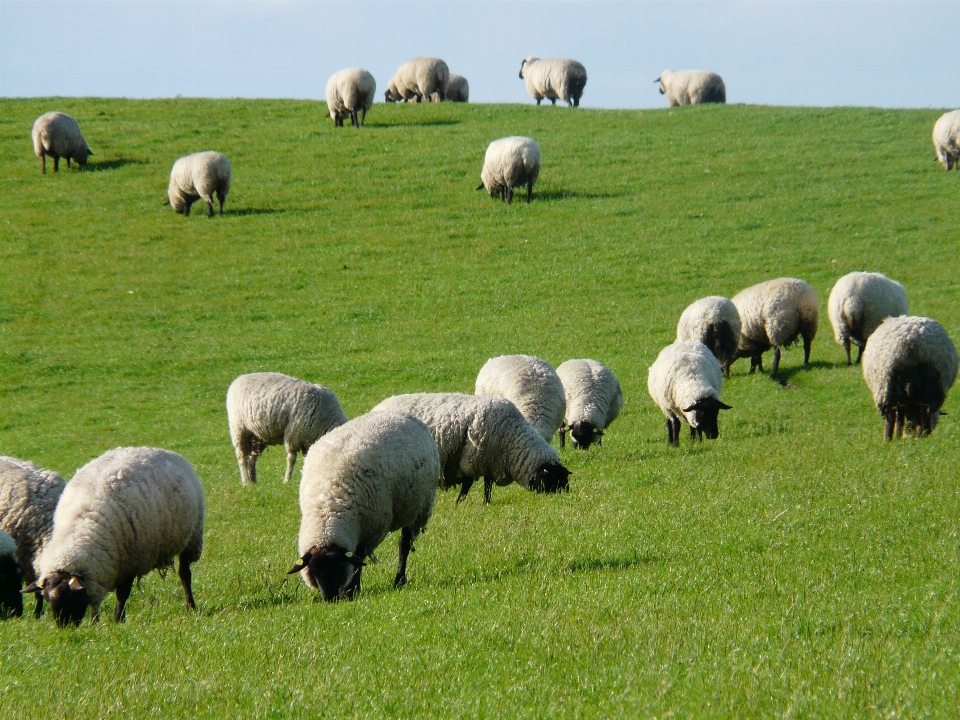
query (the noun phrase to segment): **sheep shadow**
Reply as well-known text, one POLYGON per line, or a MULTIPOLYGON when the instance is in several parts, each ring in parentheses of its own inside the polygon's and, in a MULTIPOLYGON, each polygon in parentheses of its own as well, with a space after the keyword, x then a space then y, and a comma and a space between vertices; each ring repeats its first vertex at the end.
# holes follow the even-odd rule
POLYGON ((281 214, 287 211, 283 209, 269 208, 240 208, 242 209, 224 210, 224 217, 231 216, 241 216, 239 217, 266 215, 281 214))
POLYGON ((780 367, 777 377, 771 379, 787 389, 795 389, 798 387, 789 383, 790 378, 801 372, 808 372, 813 369, 830 369, 838 367, 836 363, 823 361, 811 361, 808 366, 801 365, 786 368, 780 367))
POLYGON ((461 120, 457 119, 444 119, 440 118, 432 119, 421 118, 423 119, 411 118, 407 121, 393 122, 367 122, 364 126, 369 126, 386 129, 407 127, 414 126, 452 126, 461 124, 461 120))
POLYGON ((123 157, 115 159, 88 163, 88 168, 93 171, 97 172, 101 171, 118 169, 130 165, 144 165, 149 164, 149 161, 123 157))
POLYGON ((591 192, 585 191, 555 190, 539 191, 535 190, 533 196, 533 201, 550 202, 554 202, 566 200, 585 200, 608 199, 614 199, 626 196, 626 193, 591 192))

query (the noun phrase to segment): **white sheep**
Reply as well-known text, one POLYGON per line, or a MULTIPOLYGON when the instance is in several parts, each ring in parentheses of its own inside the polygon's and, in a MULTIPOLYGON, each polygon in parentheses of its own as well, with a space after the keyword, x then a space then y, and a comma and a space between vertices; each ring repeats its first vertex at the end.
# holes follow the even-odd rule
POLYGON ((706 71, 677 71, 665 70, 655 82, 659 83, 659 92, 666 95, 670 107, 708 103, 726 103, 726 91, 724 82, 718 74, 706 71))
POLYGON ((219 214, 223 216, 223 206, 230 189, 232 169, 229 160, 221 153, 209 151, 192 154, 178 159, 172 167, 168 189, 168 200, 163 204, 172 206, 175 212, 188 216, 192 205, 197 199, 203 199, 207 204, 209 217, 213 217, 213 196, 215 192, 219 203, 219 214))
MULTIPOLYGON (((29 584, 36 580, 34 562, 52 534, 54 513, 65 485, 63 478, 54 471, 42 469, 30 462, 10 457, 0 457, 0 529, 12 536, 17 548, 17 559, 25 582, 29 584)), ((34 614, 39 617, 42 611, 42 598, 38 598, 34 614)))
POLYGON ((190 565, 201 557, 205 509, 203 488, 191 464, 179 454, 158 448, 129 447, 110 450, 79 469, 64 490, 56 511, 52 536, 35 562, 38 580, 22 592, 42 592, 60 626, 80 624, 89 606, 94 620, 98 618, 100 606, 106 594, 116 589, 115 621, 125 620, 125 606, 134 582, 154 569, 164 572, 179 557, 178 571, 189 609, 195 609, 190 565))
POLYGON ((256 466, 257 458, 267 446, 284 444, 287 460, 284 483, 289 482, 292 477, 298 451, 305 455, 316 439, 348 421, 334 392, 330 389, 279 373, 262 372, 242 375, 236 378, 228 388, 226 403, 230 432, 243 484, 257 483, 256 466))
POLYGON ((88 157, 93 154, 83 136, 75 119, 69 115, 59 112, 49 112, 37 118, 32 128, 32 139, 35 153, 42 161, 42 174, 46 174, 46 156, 53 157, 55 173, 59 171, 59 158, 65 157, 69 168, 72 160, 82 166, 86 164, 88 157))
POLYGON ((446 94, 446 100, 454 102, 463 102, 465 103, 469 101, 469 84, 466 78, 460 74, 451 73, 449 77, 449 81, 446 94))
POLYGON ((349 114, 352 126, 358 127, 364 124, 366 114, 373 105, 376 89, 376 80, 370 72, 362 68, 355 67, 341 70, 333 74, 328 81, 326 88, 326 100, 330 117, 334 120, 336 127, 343 126, 345 116, 349 114))
POLYGON ((300 572, 307 586, 320 589, 325 601, 351 597, 360 590, 361 572, 365 559, 371 556, 389 532, 401 529, 398 571, 394 582, 395 588, 405 584, 407 559, 417 537, 424 529, 432 513, 441 469, 437 445, 427 426, 414 417, 386 412, 373 412, 356 418, 321 438, 306 456, 299 495, 302 517, 299 536, 300 559, 288 573, 300 572))
POLYGON ((840 278, 832 289, 828 301, 828 313, 837 343, 844 348, 848 364, 852 365, 850 348, 851 340, 859 347, 857 363, 861 362, 863 351, 868 339, 885 318, 908 314, 908 303, 906 294, 902 285, 880 273, 852 272, 840 278))
POLYGON ((819 316, 817 297, 812 287, 803 280, 791 278, 779 278, 748 287, 732 298, 740 316, 741 330, 738 357, 751 357, 751 373, 758 368, 763 373, 762 353, 773 346, 774 356, 770 377, 777 377, 782 348, 796 342, 799 337, 803 337, 804 355, 804 365, 809 365, 810 347, 816 335, 819 316))
POLYGON ((737 358, 741 328, 739 312, 731 300, 721 296, 708 296, 694 302, 685 309, 680 318, 677 330, 677 341, 695 340, 703 343, 711 350, 721 364, 725 378, 729 376, 730 366, 737 358))
POLYGON ((489 504, 494 483, 501 486, 514 482, 528 490, 553 493, 568 489, 569 472, 561 463, 557 452, 526 420, 514 404, 505 398, 448 393, 421 393, 395 396, 384 400, 372 412, 387 411, 414 416, 426 424, 437 442, 442 470, 440 486, 444 490, 459 484, 458 504, 464 499, 477 478, 484 477, 484 501, 489 504))
POLYGON ((933 131, 932 138, 936 153, 936 158, 943 166, 945 171, 949 171, 957 166, 960 155, 960 109, 943 114, 936 122, 933 131))
POLYGON ((17 559, 17 547, 12 537, 0 529, 0 615, 5 614, 20 617, 23 611, 23 606, 21 590, 22 580, 22 571, 17 559))
POLYGON ((587 449, 594 442, 601 446, 604 431, 619 415, 623 406, 623 396, 620 384, 613 372, 603 364, 591 359, 573 359, 563 363, 555 370, 564 387, 566 405, 565 418, 559 432, 560 446, 564 448, 566 430, 570 430, 574 448, 587 449))
POLYGON ((526 355, 505 355, 489 359, 479 372, 475 385, 475 394, 505 397, 513 403, 532 426, 549 444, 564 420, 566 407, 565 393, 562 382, 552 366, 538 357, 526 355))
POLYGON ((527 186, 526 203, 531 201, 533 187, 539 177, 541 161, 540 146, 531 138, 519 136, 510 136, 491 142, 486 151, 481 176, 482 183, 477 186, 477 190, 486 189, 491 197, 499 197, 508 204, 513 202, 514 188, 527 186))
POLYGON ((655 402, 665 415, 668 435, 668 444, 678 446, 681 421, 689 423, 691 440, 703 438, 714 439, 719 436, 718 423, 718 411, 732 408, 719 400, 723 379, 721 366, 709 348, 697 341, 681 341, 665 347, 660 353, 648 372, 648 391, 655 402))
POLYGON ((574 59, 562 58, 542 59, 533 55, 522 61, 519 76, 525 83, 527 91, 539 107, 543 98, 550 99, 554 106, 557 99, 561 99, 572 107, 578 106, 587 82, 587 73, 584 65, 574 59))
POLYGON ((907 429, 913 429, 917 438, 931 433, 938 423, 941 408, 957 375, 959 361, 956 348, 943 327, 936 321, 926 317, 900 316, 885 319, 871 336, 862 357, 863 377, 885 422, 884 439, 902 436, 907 429))
POLYGON ((450 76, 448 65, 441 58, 422 56, 408 61, 401 65, 391 79, 385 92, 385 102, 408 101, 430 101, 435 92, 439 101, 445 100, 450 76))

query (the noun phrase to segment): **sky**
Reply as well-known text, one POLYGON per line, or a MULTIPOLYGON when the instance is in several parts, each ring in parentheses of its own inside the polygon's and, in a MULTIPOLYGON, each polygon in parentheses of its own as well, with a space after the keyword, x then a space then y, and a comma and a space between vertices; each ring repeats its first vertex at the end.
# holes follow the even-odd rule
POLYGON ((632 0, 628 1, 442 0, 103 0, 0 0, 0 96, 215 97, 323 99, 327 77, 341 68, 361 65, 376 76, 379 100, 399 64, 418 55, 438 55, 469 81, 471 102, 531 103, 518 71, 525 56, 573 57, 587 66, 588 80, 581 105, 602 108, 649 108, 667 105, 654 82, 662 70, 706 69, 723 75, 729 103, 823 106, 837 105, 960 108, 960 84, 956 78, 960 0, 632 0))

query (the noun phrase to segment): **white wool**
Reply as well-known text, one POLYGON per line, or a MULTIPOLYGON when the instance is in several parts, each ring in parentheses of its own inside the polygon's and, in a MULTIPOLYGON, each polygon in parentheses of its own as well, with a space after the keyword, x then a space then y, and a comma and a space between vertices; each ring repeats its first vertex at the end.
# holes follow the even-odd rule
POLYGON ((684 411, 699 400, 710 398, 719 399, 723 380, 721 366, 711 351, 702 343, 695 341, 681 341, 665 347, 660 353, 648 372, 648 392, 667 419, 674 418, 682 420, 693 427, 697 426, 695 411, 684 411))
POLYGON ((213 194, 217 196, 222 216, 223 205, 230 189, 232 170, 229 160, 221 152, 205 151, 179 158, 172 167, 168 189, 168 202, 177 213, 189 215, 191 205, 199 198, 207 203, 209 216, 213 217, 213 194))
POLYGON ((449 81, 446 96, 446 100, 454 102, 469 102, 469 83, 465 77, 455 73, 451 73, 449 77, 449 81))
POLYGON ((901 284, 879 273, 853 272, 840 278, 832 290, 828 300, 828 313, 837 343, 844 347, 850 364, 850 341, 860 346, 861 354, 869 338, 885 318, 908 314, 907 296, 901 284))
POLYGON ((599 436, 619 415, 623 406, 623 396, 620 384, 613 372, 600 362, 589 359, 573 359, 562 363, 556 370, 564 388, 566 408, 564 422, 560 437, 562 446, 564 442, 564 429, 571 428, 574 432, 573 442, 575 447, 585 445, 578 438, 580 425, 586 424, 599 436))
POLYGON ((540 148, 536 141, 528 137, 512 136, 490 142, 486 151, 481 175, 482 185, 476 189, 486 188, 491 197, 498 197, 507 202, 512 202, 514 189, 527 186, 527 203, 532 197, 532 189, 539 176, 541 163, 541 155, 540 148))
POLYGON ((69 115, 59 112, 49 112, 36 119, 32 129, 32 138, 35 154, 42 160, 42 171, 46 173, 46 155, 55 159, 55 171, 58 171, 59 158, 66 158, 69 166, 71 159, 83 166, 92 153, 75 119, 69 115))
POLYGON ((335 125, 342 126, 344 118, 349 115, 352 125, 359 126, 364 124, 366 114, 373 105, 376 89, 376 81, 370 72, 362 68, 355 67, 341 70, 335 73, 329 78, 326 88, 326 100, 330 117, 335 121, 335 125))
POLYGON ((567 102, 568 106, 578 106, 587 80, 586 68, 578 61, 567 58, 542 59, 533 55, 522 62, 519 77, 525 80, 526 89, 539 106, 544 98, 550 99, 555 106, 557 98, 567 102))
POLYGON ((706 71, 677 71, 665 70, 658 79, 660 93, 666 95, 670 107, 707 103, 726 103, 726 91, 724 82, 718 74, 706 71))
POLYGON ((943 166, 946 172, 955 168, 960 158, 960 109, 943 114, 936 122, 933 131, 932 138, 936 153, 937 159, 943 166))
POLYGON ((435 92, 440 101, 445 100, 450 75, 448 66, 442 59, 428 56, 421 56, 408 61, 401 65, 389 82, 385 95, 385 101, 392 102, 403 100, 430 101, 435 92))
POLYGON ((475 386, 475 394, 505 397, 513 403, 532 426, 549 443, 563 422, 566 409, 565 393, 562 382, 552 366, 538 357, 526 355, 505 355, 489 359, 479 372, 475 386))
POLYGON ((732 298, 732 302, 737 308, 741 323, 740 345, 737 356, 754 358, 758 363, 763 352, 773 347, 778 351, 803 337, 806 351, 816 334, 819 316, 817 297, 812 287, 805 281, 793 278, 778 278, 746 288, 732 298))
POLYGON ((18 562, 28 583, 35 581, 34 562, 51 535, 54 514, 65 483, 61 476, 55 472, 43 469, 30 462, 0 455, 0 528, 11 536, 16 544, 18 562))
POLYGON ((738 310, 731 300, 721 296, 709 296, 696 301, 686 308, 680 317, 677 330, 677 341, 695 340, 703 343, 712 351, 728 375, 730 365, 736 360, 741 330, 741 322, 738 310))

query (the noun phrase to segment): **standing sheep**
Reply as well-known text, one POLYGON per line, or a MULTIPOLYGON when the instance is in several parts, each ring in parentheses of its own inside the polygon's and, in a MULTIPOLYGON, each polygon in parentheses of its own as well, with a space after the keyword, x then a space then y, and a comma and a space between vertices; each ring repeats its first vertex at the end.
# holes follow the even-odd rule
POLYGON ((399 563, 394 585, 399 588, 406 583, 406 564, 415 540, 424 529, 432 513, 441 470, 437 445, 425 424, 410 416, 386 412, 372 412, 354 419, 320 439, 306 457, 299 495, 302 517, 299 536, 300 559, 287 574, 299 572, 308 586, 320 589, 324 600, 351 599, 360 590, 361 572, 365 559, 371 556, 389 532, 401 529, 399 563))
POLYGON ((17 547, 12 537, 0 529, 0 616, 9 615, 20 617, 23 611, 23 604, 21 591, 22 579, 22 571, 17 559, 17 547))
POLYGON ((930 434, 937 425, 941 408, 958 372, 958 356, 956 348, 943 327, 930 317, 900 316, 885 319, 871 336, 861 360, 864 379, 885 422, 884 440, 902 436, 907 429, 913 429, 917 438, 930 434))
POLYGON ((172 206, 175 212, 188 216, 192 205, 195 201, 202 198, 207 204, 209 217, 213 217, 213 196, 215 192, 219 203, 219 214, 223 216, 223 206, 230 189, 232 169, 229 161, 221 152, 205 151, 179 158, 172 167, 168 189, 168 200, 163 204, 172 206))
POLYGON ((190 565, 201 557, 205 509, 202 485, 190 463, 178 454, 158 448, 130 447, 110 450, 81 468, 65 488, 55 513, 53 534, 35 563, 39 580, 26 588, 23 593, 40 592, 49 603, 58 626, 81 623, 88 607, 92 607, 92 618, 97 620, 101 603, 107 593, 116 590, 117 602, 113 618, 119 622, 125 619, 125 605, 135 581, 152 570, 172 567, 174 556, 179 556, 178 572, 189 609, 195 609, 190 565))
POLYGON ((932 138, 936 153, 936 158, 943 166, 945 171, 949 171, 957 166, 960 155, 960 109, 943 114, 937 121, 934 126, 932 138))
POLYGON ((604 431, 619 415, 623 406, 623 397, 621 387, 614 373, 604 365, 594 360, 578 359, 565 361, 556 370, 564 388, 566 408, 564 422, 559 431, 560 446, 564 448, 566 430, 570 430, 574 448, 587 449, 594 442, 601 446, 604 431))
POLYGON ((880 324, 888 317, 908 314, 908 301, 903 285, 879 273, 852 272, 839 279, 832 290, 828 300, 828 314, 834 331, 836 342, 844 348, 848 364, 852 365, 850 349, 851 340, 858 345, 857 364, 861 362, 863 351, 868 339, 880 324))
POLYGON ((385 92, 385 101, 390 102, 414 100, 428 102, 436 92, 439 101, 445 100, 450 76, 447 64, 440 58, 425 56, 421 56, 408 61, 401 65, 391 79, 385 92))
POLYGON ((670 107, 708 103, 726 103, 726 91, 724 82, 718 74, 705 71, 675 71, 665 70, 654 82, 659 83, 659 92, 666 95, 670 107))
POLYGON ((562 58, 542 59, 534 55, 522 61, 518 78, 525 80, 526 88, 531 97, 535 99, 538 106, 544 98, 550 99, 554 106, 557 99, 562 99, 571 107, 578 106, 587 82, 587 73, 584 65, 574 59, 562 58))
POLYGON ((490 359, 481 369, 476 380, 475 395, 490 395, 504 397, 513 402, 524 417, 549 444, 554 435, 563 423, 566 410, 565 392, 562 382, 552 366, 538 357, 526 355, 505 355, 490 359))
POLYGON ((376 80, 368 70, 354 67, 341 70, 332 75, 328 81, 326 88, 326 100, 330 117, 335 121, 335 127, 343 127, 345 115, 350 114, 351 126, 358 127, 364 124, 366 112, 373 106, 376 89, 376 80))
POLYGON ((696 301, 686 308, 680 317, 677 330, 677 341, 696 340, 706 345, 720 362, 725 377, 729 377, 730 367, 737 358, 741 328, 739 312, 731 300, 721 296, 709 296, 696 301))
POLYGON ((665 416, 668 434, 668 444, 678 446, 681 421, 689 423, 691 440, 703 438, 715 439, 719 436, 718 425, 718 415, 720 410, 732 409, 719 400, 722 384, 722 370, 718 361, 706 346, 696 341, 681 341, 665 347, 649 370, 648 379, 648 391, 665 416))
POLYGON ((796 342, 799 336, 803 338, 804 354, 804 366, 809 364, 810 346, 816 335, 819 315, 816 293, 811 286, 802 280, 791 278, 779 278, 748 287, 732 298, 732 302, 737 308, 741 323, 741 330, 738 357, 751 357, 751 373, 758 368, 763 373, 762 355, 769 347, 774 347, 774 358, 770 377, 777 377, 782 348, 796 342))
POLYGON ((89 156, 93 155, 86 142, 75 119, 69 115, 59 112, 49 112, 37 118, 32 128, 32 138, 35 154, 41 159, 42 173, 46 175, 46 156, 53 156, 55 173, 59 171, 59 158, 66 157, 68 169, 72 159, 81 166, 85 165, 89 156))
POLYGON ((231 438, 237 458, 243 484, 257 483, 256 466, 257 458, 267 446, 283 444, 287 455, 284 483, 289 482, 292 477, 298 451, 305 455, 315 440, 348 421, 333 390, 278 373, 252 373, 237 377, 228 388, 226 403, 231 438))
POLYGON ((449 80, 446 96, 446 100, 454 102, 461 102, 465 103, 469 101, 469 83, 465 77, 454 73, 450 73, 449 80))
POLYGON ((519 136, 511 136, 491 142, 487 149, 481 174, 481 184, 477 186, 477 190, 486 189, 491 197, 499 197, 508 204, 512 203, 514 188, 527 186, 526 201, 529 205, 532 199, 532 189, 538 178, 540 170, 541 156, 539 145, 533 139, 519 136))

